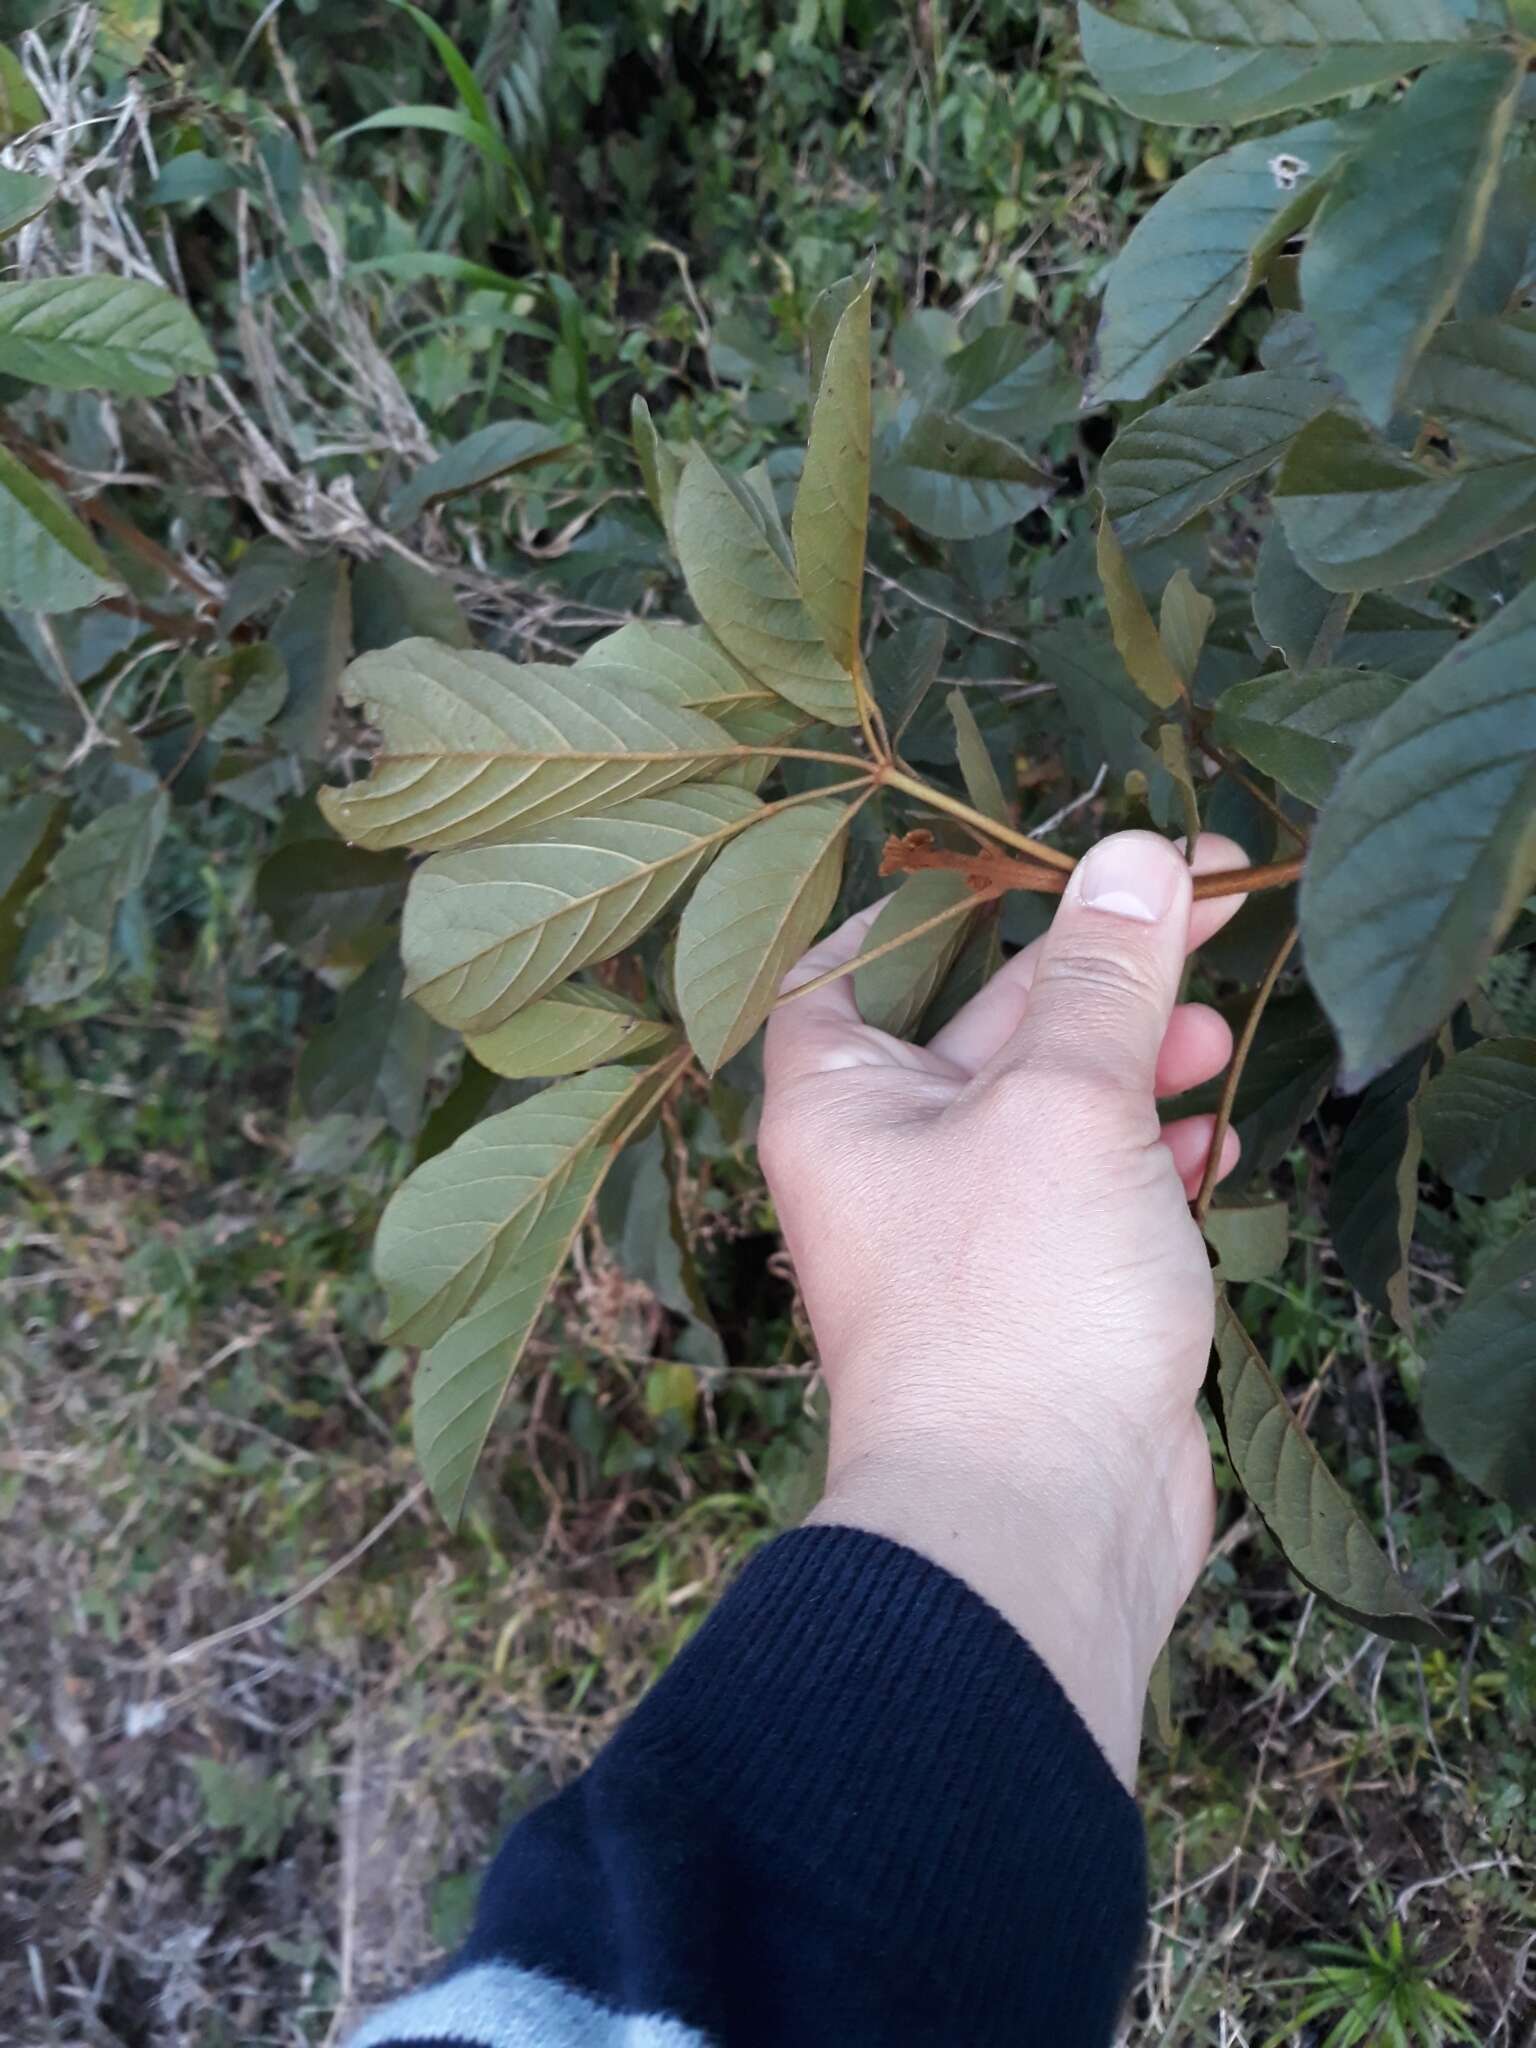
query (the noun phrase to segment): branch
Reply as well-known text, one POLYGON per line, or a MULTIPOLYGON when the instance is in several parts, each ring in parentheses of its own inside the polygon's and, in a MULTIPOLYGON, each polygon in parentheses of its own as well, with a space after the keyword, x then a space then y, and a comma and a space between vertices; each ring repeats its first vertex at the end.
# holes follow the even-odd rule
POLYGON ((1265 1010, 1299 936, 1299 927, 1292 926, 1271 960, 1260 983, 1234 1050, 1217 1108, 1210 1145, 1202 1178, 1192 1209, 1196 1222, 1203 1226, 1210 1207, 1220 1169, 1220 1159, 1242 1075, 1265 1010))
MULTIPOLYGON (((1015 890, 1061 895, 1074 862, 1064 856, 1065 866, 1046 867, 989 849, 961 852, 936 847, 931 832, 920 829, 887 840, 880 873, 886 875, 938 870, 960 873, 979 896, 1015 890)), ((1299 858, 1287 861, 1222 870, 1193 876, 1193 894, 1196 901, 1247 894, 1289 885, 1300 878, 1303 863, 1299 858)))

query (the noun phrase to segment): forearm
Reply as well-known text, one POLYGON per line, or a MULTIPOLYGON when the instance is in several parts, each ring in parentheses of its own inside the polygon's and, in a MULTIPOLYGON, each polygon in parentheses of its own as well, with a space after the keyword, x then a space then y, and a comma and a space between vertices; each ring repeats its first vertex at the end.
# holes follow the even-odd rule
POLYGON ((645 2015, 654 2031, 611 2038, 690 2048, 697 2039, 727 2048, 966 2044, 1014 2048, 1022 2033, 1062 2048, 1104 2048, 1142 1930, 1143 1887, 1140 1819, 1060 1688, 1007 1621, 946 1571, 861 1529, 814 1527, 778 1541, 756 1561, 588 1774, 513 1831, 487 1880, 474 1933, 452 1977, 426 1997, 441 2008, 374 2024, 358 2046, 431 2039, 426 2025, 452 2023, 455 2042, 606 2042, 612 2014, 645 2015), (475 2031, 474 1996, 542 2001, 544 2031, 475 2031), (528 1975, 563 1986, 585 2031, 552 2031, 547 1991, 528 1975))

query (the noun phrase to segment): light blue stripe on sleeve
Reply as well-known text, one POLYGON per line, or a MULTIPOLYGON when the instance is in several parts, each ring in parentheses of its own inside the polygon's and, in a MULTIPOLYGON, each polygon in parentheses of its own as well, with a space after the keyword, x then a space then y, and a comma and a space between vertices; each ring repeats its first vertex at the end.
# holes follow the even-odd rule
POLYGON ((464 1969, 381 2010, 350 2038, 346 2048, 386 2048, 395 2043, 469 2042, 477 2048, 709 2048, 704 2036, 666 2016, 619 2014, 548 1978, 505 1964, 481 1964, 464 1969))

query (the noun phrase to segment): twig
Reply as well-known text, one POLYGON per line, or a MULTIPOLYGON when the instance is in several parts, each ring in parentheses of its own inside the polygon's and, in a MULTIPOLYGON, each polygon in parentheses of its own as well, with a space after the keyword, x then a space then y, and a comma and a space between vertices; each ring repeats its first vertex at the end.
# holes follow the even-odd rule
MULTIPOLYGON (((887 841, 881 873, 886 874, 939 870, 963 873, 976 891, 990 894, 1015 890, 1061 895, 1076 860, 1061 856, 1061 864, 1047 868, 984 848, 963 852, 936 847, 929 832, 920 829, 887 841)), ((1215 871, 1193 877, 1193 896, 1196 901, 1250 894, 1286 885, 1300 877, 1302 864, 1299 860, 1215 871)))
POLYGON ((1292 926, 1272 958, 1258 987, 1230 1063, 1215 1117, 1210 1147, 1198 1192, 1192 1207, 1196 1222, 1203 1226, 1220 1172, 1220 1159, 1243 1071, 1265 1009, 1299 936, 1299 927, 1292 926))
POLYGON ((972 807, 900 769, 887 766, 881 778, 886 784, 955 817, 986 836, 998 840, 1048 867, 1069 873, 1076 864, 1072 857, 1011 828, 986 818, 972 807))
POLYGON ((357 1544, 290 1595, 243 1622, 237 1623, 181 1647, 163 1659, 145 1660, 146 1664, 177 1666, 255 1633, 279 1620, 303 1604, 354 1564, 427 1494, 426 1481, 419 1481, 357 1544))

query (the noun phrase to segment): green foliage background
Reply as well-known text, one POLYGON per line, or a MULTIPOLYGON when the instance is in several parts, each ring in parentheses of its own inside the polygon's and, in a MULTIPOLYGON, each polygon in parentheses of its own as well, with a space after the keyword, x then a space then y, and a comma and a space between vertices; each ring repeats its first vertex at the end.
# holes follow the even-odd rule
MULTIPOLYGON (((418 1485, 409 1418, 413 1350, 384 1345, 366 1246, 406 1174, 428 1201, 455 1139, 565 1067, 672 1047, 678 978, 660 934, 547 1007, 475 1020, 480 1059, 404 993, 395 936, 411 862, 336 839, 317 794, 367 772, 377 741, 336 706, 345 666, 411 636, 563 669, 639 616, 689 615, 629 441, 631 401, 789 509, 836 285, 874 252, 877 504, 864 597, 875 699, 891 722, 926 673, 903 758, 934 789, 1077 847, 1120 821, 1176 822, 1189 758, 1206 820, 1266 859, 1289 850, 1253 794, 1165 742, 1182 653, 1206 741, 1305 826, 1373 725, 1472 630, 1523 632, 1528 428, 1455 410, 1472 346, 1478 398, 1522 384, 1530 215, 1521 87, 1509 59, 1434 60, 1500 9, 1405 0, 1403 46, 1322 81, 1270 68, 1143 104, 1141 35, 1167 33, 1165 0, 1095 10, 1046 5, 444 5, 113 2, 99 11, 2 9, 0 213, 23 284, 0 287, 0 600, 0 926, 4 1221, 0 1318, 10 1442, 2 1471, 21 1564, 8 1587, 10 1914, 38 1945, 7 2004, 63 2039, 316 2039, 453 1935, 489 1820, 576 1766, 703 1612, 733 1561, 797 1514, 815 1484, 817 1401, 750 1141, 756 1078, 750 1045, 693 1087, 617 1158, 529 1348, 451 1540, 418 1485), (1444 209, 1487 186, 1481 249, 1444 337, 1445 261, 1410 288, 1386 224, 1402 189, 1374 122, 1439 139, 1444 209), (912 455, 935 413, 972 435, 958 469, 912 455), (1359 413, 1319 396, 1318 339, 1359 413), (1094 530, 1097 483, 1128 553, 1094 530)), ((1174 1648, 1149 1796, 1159 1902, 1129 2039, 1257 2040, 1394 2000, 1422 2038, 1519 2039, 1528 2015, 1532 1682, 1529 1353, 1507 1309, 1529 1287, 1532 1004, 1521 920, 1490 966, 1490 913, 1461 915, 1473 964, 1414 1013, 1357 989, 1359 954, 1307 961, 1367 1096, 1331 1095, 1336 1040, 1302 977, 1282 981, 1233 1106, 1258 1183, 1211 1230, 1257 1361, 1230 1335, 1220 1371, 1241 1492, 1174 1648), (1283 1443, 1311 1499, 1312 1437, 1357 1502, 1378 1626, 1407 1599, 1434 1609, 1439 1636, 1393 1648, 1297 1589, 1265 1531, 1320 1581, 1243 1446, 1290 1401, 1283 1443), (1449 1377, 1421 1398, 1424 1341, 1468 1288, 1468 1328, 1506 1387, 1490 1429, 1449 1377), (1461 1004, 1427 1064, 1416 1043, 1461 1004)), ((859 999, 908 1029, 1040 927, 1041 897, 1015 892, 924 980, 863 968, 859 999)), ((1280 894, 1250 904, 1212 959, 1210 992, 1243 1015, 1288 914, 1280 894)), ((869 900, 886 834, 932 816, 881 801, 849 837, 844 900, 869 900)), ((786 761, 779 788, 811 799, 833 768, 786 761)), ((568 1085, 627 1097, 645 1063, 568 1085)), ((444 1336, 418 1303, 400 1345, 444 1336)))

